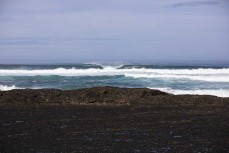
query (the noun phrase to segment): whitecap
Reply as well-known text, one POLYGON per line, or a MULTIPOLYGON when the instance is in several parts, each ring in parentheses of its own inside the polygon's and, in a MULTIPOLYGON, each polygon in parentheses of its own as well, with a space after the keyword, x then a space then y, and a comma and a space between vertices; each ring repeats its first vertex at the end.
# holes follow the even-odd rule
POLYGON ((212 95, 220 97, 229 97, 229 89, 214 89, 216 90, 212 89, 201 89, 185 90, 176 89, 166 88, 160 88, 154 87, 156 88, 150 87, 150 89, 156 89, 169 93, 176 95, 212 95))
POLYGON ((212 82, 229 82, 229 68, 217 69, 202 69, 204 68, 198 69, 147 69, 143 68, 139 69, 135 68, 129 69, 119 69, 117 68, 121 66, 111 66, 107 65, 102 69, 89 68, 91 69, 77 69, 73 68, 69 69, 61 68, 53 69, 31 70, 20 70, 14 69, 16 70, 9 69, 11 70, 1 69, 0 72, 0 76, 34 76, 39 75, 44 76, 49 75, 70 76, 106 76, 123 75, 127 77, 140 78, 166 78, 183 79, 196 80, 212 82))
POLYGON ((0 91, 6 91, 16 89, 24 89, 22 88, 16 87, 15 85, 11 86, 0 85, 0 91))
POLYGON ((178 79, 182 79, 195 80, 211 82, 229 82, 229 76, 225 75, 195 75, 197 76, 193 75, 176 75, 170 74, 172 75, 167 74, 161 75, 163 74, 125 74, 126 77, 141 78, 161 78, 178 79))

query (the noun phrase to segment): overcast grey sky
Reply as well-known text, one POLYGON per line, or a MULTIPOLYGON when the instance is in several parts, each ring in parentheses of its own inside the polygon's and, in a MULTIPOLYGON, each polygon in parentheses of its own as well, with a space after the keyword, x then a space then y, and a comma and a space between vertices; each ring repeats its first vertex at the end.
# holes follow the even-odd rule
POLYGON ((98 61, 122 61, 139 60, 156 61, 160 60, 187 61, 197 60, 210 61, 229 61, 229 0, 0 0, 0 63, 41 62, 59 62, 98 61))

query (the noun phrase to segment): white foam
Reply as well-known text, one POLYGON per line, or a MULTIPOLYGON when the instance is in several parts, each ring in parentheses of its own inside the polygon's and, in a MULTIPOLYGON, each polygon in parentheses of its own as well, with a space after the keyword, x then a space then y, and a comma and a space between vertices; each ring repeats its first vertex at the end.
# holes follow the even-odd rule
POLYGON ((125 66, 123 64, 111 65, 106 65, 100 64, 101 67, 102 65, 103 69, 111 68, 112 69, 117 69, 123 67, 121 66, 125 66))
POLYGON ((223 74, 228 75, 229 73, 229 68, 216 69, 208 68, 206 69, 201 68, 197 69, 141 69, 145 71, 144 72, 154 73, 161 74, 174 74, 178 75, 176 74, 185 75, 210 75, 223 74))
POLYGON ((93 68, 89 69, 77 69, 73 68, 71 69, 59 68, 55 69, 31 70, 6 70, 4 69, 0 70, 0 76, 26 76, 47 75, 72 76, 106 76, 121 75, 125 75, 126 77, 141 78, 164 78, 183 79, 196 80, 212 82, 229 82, 229 68, 217 69, 163 69, 147 69, 143 68, 139 69, 135 68, 129 69, 116 69, 120 66, 105 66, 104 69, 97 69, 93 68))
POLYGON ((190 75, 174 75, 164 74, 166 75, 158 74, 125 74, 126 77, 141 78, 163 78, 178 79, 182 79, 197 80, 201 81, 216 82, 229 82, 229 76, 225 75, 220 75, 222 76, 216 75, 200 75, 196 76, 190 75))
POLYGON ((103 69, 108 68, 116 68, 114 69, 120 68, 125 65, 121 62, 114 63, 110 64, 102 64, 102 61, 101 63, 99 62, 90 62, 88 63, 84 63, 87 64, 98 65, 102 67, 103 69))
POLYGON ((15 86, 16 85, 11 86, 0 85, 0 91, 6 91, 16 89, 23 89, 15 86))
POLYGON ((185 94, 190 95, 212 95, 220 97, 229 97, 229 90, 227 89, 220 89, 216 90, 210 89, 204 89, 188 90, 173 89, 169 88, 154 88, 150 87, 150 89, 156 89, 169 93, 176 95, 185 95, 183 94, 187 95, 185 94))

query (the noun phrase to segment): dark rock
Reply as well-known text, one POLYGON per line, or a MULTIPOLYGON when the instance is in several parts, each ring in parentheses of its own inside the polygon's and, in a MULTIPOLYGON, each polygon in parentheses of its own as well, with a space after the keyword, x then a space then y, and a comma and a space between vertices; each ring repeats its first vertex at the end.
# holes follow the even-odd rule
POLYGON ((221 98, 213 96, 208 96, 186 95, 181 95, 177 96, 163 92, 158 90, 154 90, 145 88, 128 88, 106 87, 96 87, 92 88, 89 88, 73 90, 69 90, 65 91, 53 89, 41 89, 37 90, 29 89, 22 90, 0 91, 1 98, 0 99, 0 103, 21 104, 70 104, 68 103, 75 104, 85 104, 94 103, 98 104, 102 103, 109 104, 152 104, 150 103, 165 104, 165 103, 172 104, 178 103, 183 104, 195 104, 200 105, 204 103, 214 104, 218 104, 221 102, 229 101, 229 98, 221 98))
POLYGON ((229 152, 229 139, 228 135, 229 123, 228 117, 229 115, 228 106, 229 98, 221 98, 213 96, 182 95, 178 96, 155 90, 140 88, 130 88, 97 87, 94 88, 64 91, 51 89, 35 90, 23 90, 1 91, 0 95, 0 144, 1 152, 221 152, 229 152))
POLYGON ((140 98, 148 98, 152 96, 166 95, 170 95, 169 94, 157 90, 153 90, 140 88, 126 88, 104 87, 94 87, 96 88, 92 88, 73 90, 64 91, 53 89, 49 89, 29 90, 31 89, 22 90, 0 91, 0 95, 2 96, 0 103, 25 103, 30 104, 39 103, 43 103, 47 104, 52 103, 121 103, 126 103, 137 100, 140 98))

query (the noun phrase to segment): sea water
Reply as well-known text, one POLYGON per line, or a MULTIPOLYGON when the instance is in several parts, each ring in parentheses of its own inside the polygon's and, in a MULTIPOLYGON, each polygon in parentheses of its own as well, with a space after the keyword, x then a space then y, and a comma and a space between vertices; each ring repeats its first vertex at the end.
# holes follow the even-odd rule
POLYGON ((124 65, 106 64, 103 65, 99 64, 63 64, 31 65, 27 65, 0 65, 0 90, 25 89, 35 89, 52 88, 66 90, 95 87, 98 86, 109 86, 135 88, 144 88, 159 89, 159 90, 174 94, 186 94, 209 95, 213 95, 221 97, 229 97, 229 66, 205 66, 197 65, 199 66, 187 65, 166 65, 144 64, 128 64, 124 65))

